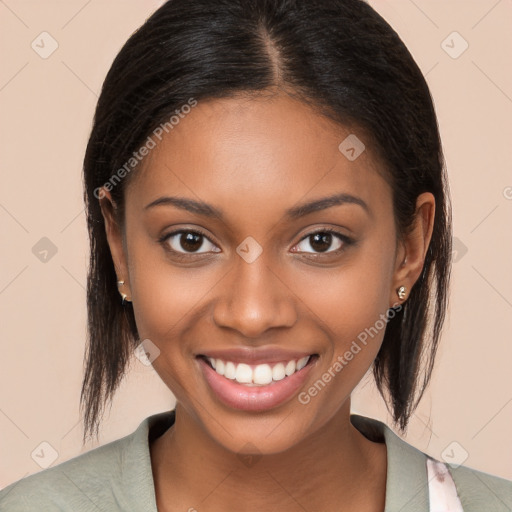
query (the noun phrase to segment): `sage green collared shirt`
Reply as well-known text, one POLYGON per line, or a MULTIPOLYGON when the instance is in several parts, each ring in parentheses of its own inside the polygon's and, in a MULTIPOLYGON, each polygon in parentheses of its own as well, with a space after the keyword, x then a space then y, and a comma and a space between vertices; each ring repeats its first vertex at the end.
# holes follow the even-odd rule
MULTIPOLYGON (((145 419, 132 434, 89 451, 72 459, 19 480, 0 491, 0 512, 157 512, 149 446, 149 442, 160 435, 174 423, 174 410, 153 415, 145 419)), ((355 414, 350 416, 353 425, 367 437, 373 440, 387 443, 387 471, 385 512, 429 512, 427 471, 426 467, 427 455, 402 440, 385 423, 355 414)), ((461 466, 450 471, 457 488, 464 512, 512 512, 512 482, 507 480, 461 466)))

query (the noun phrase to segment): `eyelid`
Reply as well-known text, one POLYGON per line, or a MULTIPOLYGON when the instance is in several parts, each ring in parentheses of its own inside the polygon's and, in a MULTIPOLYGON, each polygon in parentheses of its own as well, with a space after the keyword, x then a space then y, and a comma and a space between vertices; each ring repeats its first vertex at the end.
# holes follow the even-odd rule
POLYGON ((298 243, 293 246, 295 247, 303 241, 314 235, 318 233, 324 233, 333 235, 339 239, 343 244, 340 248, 333 250, 325 252, 311 252, 297 251, 299 252, 315 256, 329 255, 338 254, 344 251, 346 247, 355 243, 353 239, 341 232, 334 228, 328 227, 321 227, 308 232, 300 239, 298 243))
MULTIPOLYGON (((157 240, 159 243, 164 244, 171 238, 177 235, 189 233, 200 235, 209 241, 212 245, 217 246, 206 233, 199 228, 181 228, 165 234, 157 240)), ((166 250, 178 255, 185 256, 191 256, 199 254, 207 254, 208 250, 206 253, 191 253, 176 251, 170 247, 166 247, 166 250)), ((219 252, 218 250, 213 252, 219 252)))

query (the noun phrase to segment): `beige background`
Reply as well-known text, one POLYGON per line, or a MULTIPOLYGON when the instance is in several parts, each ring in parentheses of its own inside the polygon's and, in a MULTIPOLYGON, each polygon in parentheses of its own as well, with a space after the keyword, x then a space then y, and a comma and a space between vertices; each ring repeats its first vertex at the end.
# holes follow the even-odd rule
MULTIPOLYGON (((97 445, 81 446, 81 426, 78 410, 85 328, 85 281, 88 250, 80 177, 82 160, 97 97, 105 74, 124 41, 160 4, 155 1, 73 0, 63 1, 0 0, 0 39, 3 63, 0 69, 1 153, 0 223, 2 238, 0 277, 1 344, 0 377, 0 488, 37 470, 55 453, 53 466, 97 445), (39 52, 51 50, 52 37, 59 45, 54 53, 44 59, 31 47, 32 41, 39 52)), ((448 1, 376 0, 371 3, 401 35, 427 77, 436 105, 445 149, 453 197, 455 246, 457 250, 450 309, 432 385, 410 423, 407 441, 429 454, 512 479, 512 379, 510 369, 512 357, 512 230, 511 116, 512 98, 511 0, 448 1), (466 42, 470 46, 454 59, 466 42)), ((171 408, 174 401, 154 371, 136 360, 105 417, 99 445, 131 433, 146 416, 171 408)), ((365 379, 354 396, 353 411, 387 420, 387 413, 370 380, 365 379)))

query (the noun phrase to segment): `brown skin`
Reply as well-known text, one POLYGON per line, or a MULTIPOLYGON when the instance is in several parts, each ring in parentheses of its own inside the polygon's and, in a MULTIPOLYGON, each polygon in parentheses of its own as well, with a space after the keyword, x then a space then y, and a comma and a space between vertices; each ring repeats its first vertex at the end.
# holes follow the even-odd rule
POLYGON ((340 153, 337 146, 351 132, 364 141, 364 135, 328 120, 301 103, 281 94, 272 99, 236 98, 200 102, 149 155, 143 168, 126 189, 125 232, 116 224, 109 192, 101 201, 110 247, 119 278, 127 283, 121 289, 132 301, 140 338, 149 338, 162 352, 152 365, 177 399, 177 423, 150 445, 158 511, 275 510, 289 511, 320 510, 380 511, 385 507, 386 447, 367 439, 350 424, 350 394, 372 364, 382 342, 384 328, 305 406, 296 397, 271 410, 254 413, 229 408, 218 401, 204 380, 194 356, 214 348, 278 346, 320 355, 301 391, 307 391, 365 329, 373 325, 388 308, 400 302, 395 291, 403 284, 409 291, 420 275, 432 232, 435 202, 430 192, 418 196, 415 227, 405 239, 399 239, 395 230, 391 190, 368 147, 353 163, 340 153), (342 191, 365 200, 370 212, 355 204, 342 204, 290 221, 284 218, 285 209, 342 191), (166 205, 144 210, 145 205, 166 194, 206 201, 225 212, 224 222, 166 205), (181 228, 203 230, 209 238, 182 262, 164 249, 165 244, 186 255, 188 247, 181 234, 159 244, 159 237, 181 228), (349 246, 334 235, 323 253, 308 235, 320 228, 333 228, 356 242, 349 246), (264 248, 262 254, 250 265, 236 253, 237 246, 250 235, 264 248), (248 468, 237 455, 248 442, 263 456, 248 468))

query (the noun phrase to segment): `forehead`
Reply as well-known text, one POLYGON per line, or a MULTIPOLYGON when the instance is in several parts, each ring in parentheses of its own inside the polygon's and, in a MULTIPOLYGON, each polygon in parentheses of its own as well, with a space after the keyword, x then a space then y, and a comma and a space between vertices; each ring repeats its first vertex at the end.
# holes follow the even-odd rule
MULTIPOLYGON (((271 97, 241 97, 201 101, 179 120, 162 138, 146 158, 143 167, 138 173, 127 191, 127 201, 139 209, 166 194, 179 195, 215 204, 228 214, 251 210, 253 214, 287 209, 292 205, 308 198, 344 193, 361 197, 376 208, 385 207, 390 197, 390 191, 362 133, 340 125, 319 114, 308 105, 284 95, 271 97), (343 151, 345 139, 351 145, 362 143, 367 147, 356 159, 348 158, 343 151)), ((359 152, 362 146, 354 148, 359 152)))

